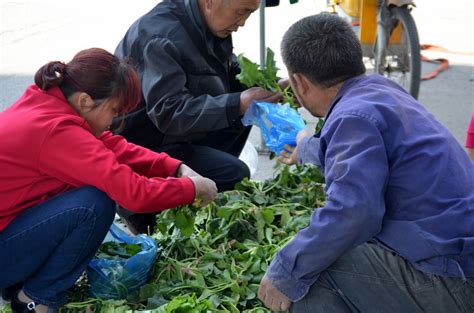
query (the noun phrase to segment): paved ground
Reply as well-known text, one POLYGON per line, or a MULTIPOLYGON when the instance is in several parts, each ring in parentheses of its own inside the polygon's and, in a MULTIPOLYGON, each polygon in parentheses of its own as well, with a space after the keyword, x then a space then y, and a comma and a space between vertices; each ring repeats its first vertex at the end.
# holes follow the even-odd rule
MULTIPOLYGON (((0 4, 0 110, 6 108, 21 95, 26 86, 32 82, 32 75, 42 65, 51 60, 69 61, 78 50, 94 46, 102 47, 112 51, 130 24, 138 17, 152 8, 157 0, 100 0, 65 1, 55 0, 2 0, 0 4)), ((430 53, 431 57, 447 57, 451 63, 451 68, 433 80, 422 82, 419 100, 455 135, 459 141, 463 142, 470 114, 474 109, 473 95, 474 73, 474 56, 450 53, 430 53)), ((451 50, 461 52, 474 52, 474 37, 473 4, 471 0, 458 0, 455 5, 442 0, 419 1, 413 13, 418 26, 421 42, 443 46, 451 50)), ((279 54, 279 45, 283 32, 299 18, 325 10, 325 0, 300 0, 298 4, 291 5, 285 0, 281 0, 282 4, 278 7, 266 9, 266 44, 276 52, 277 65, 283 68, 279 54)), ((248 21, 246 26, 234 35, 235 52, 239 53, 243 52, 252 60, 259 61, 259 14, 255 13, 248 21)), ((272 175, 273 161, 269 161, 267 155, 260 155, 259 166, 254 178, 259 179, 266 178, 272 175)), ((259 146, 261 142, 258 130, 254 130, 250 140, 254 145, 259 146)), ((432 65, 424 63, 423 72, 432 70, 432 65)), ((285 71, 281 71, 280 76, 286 76, 285 71)))

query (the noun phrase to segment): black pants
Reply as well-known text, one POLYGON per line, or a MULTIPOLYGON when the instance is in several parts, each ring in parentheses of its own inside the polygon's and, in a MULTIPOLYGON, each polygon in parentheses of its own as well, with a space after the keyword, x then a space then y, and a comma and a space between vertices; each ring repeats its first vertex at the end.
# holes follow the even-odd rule
POLYGON ((247 165, 238 158, 244 146, 250 132, 250 127, 239 127, 235 128, 230 128, 216 132, 209 133, 203 140, 191 143, 182 143, 167 145, 153 150, 167 153, 172 157, 182 161, 202 176, 209 178, 215 182, 219 191, 224 191, 233 189, 236 183, 240 181, 245 177, 250 177, 250 171, 247 165))
MULTIPOLYGON (((246 177, 250 177, 250 171, 247 165, 238 158, 244 146, 252 127, 236 127, 210 133, 202 140, 191 143, 179 143, 162 146, 152 150, 166 153, 172 157, 182 161, 199 174, 212 180, 216 183, 219 192, 233 189, 236 184, 246 177)), ((118 208, 117 211, 120 216, 127 220, 132 232, 137 233, 144 233, 153 232, 155 223, 155 213, 142 214, 134 213, 122 208, 118 208)))

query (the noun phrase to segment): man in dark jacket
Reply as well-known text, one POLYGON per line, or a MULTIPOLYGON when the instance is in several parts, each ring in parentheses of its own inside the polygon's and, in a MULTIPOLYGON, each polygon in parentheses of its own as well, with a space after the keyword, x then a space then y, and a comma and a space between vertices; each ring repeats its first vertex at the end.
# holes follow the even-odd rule
MULTIPOLYGON (((250 127, 244 127, 240 120, 252 101, 259 100, 274 102, 279 99, 280 95, 256 87, 247 89, 234 78, 241 71, 234 55, 231 34, 243 25, 252 12, 258 9, 260 0, 175 0, 161 2, 149 12, 137 20, 129 29, 115 51, 118 56, 131 58, 137 68, 141 80, 143 99, 138 108, 126 116, 121 134, 129 141, 146 147, 152 150, 164 152, 181 160, 202 175, 215 181, 219 191, 232 189, 237 182, 250 175, 248 167, 238 157, 249 135, 250 127)), ((155 223, 154 216, 131 216, 123 210, 118 211, 127 221, 133 232, 147 232, 155 223)))

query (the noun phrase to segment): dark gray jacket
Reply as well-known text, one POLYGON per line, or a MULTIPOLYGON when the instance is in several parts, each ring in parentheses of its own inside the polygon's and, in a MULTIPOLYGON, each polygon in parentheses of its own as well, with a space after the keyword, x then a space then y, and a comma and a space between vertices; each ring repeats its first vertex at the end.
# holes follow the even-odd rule
POLYGON ((126 116, 124 129, 120 133, 130 141, 151 148, 172 143, 201 141, 210 132, 232 127, 243 127, 239 118, 240 93, 244 88, 234 77, 241 71, 232 50, 232 38, 220 39, 212 35, 203 20, 196 0, 165 0, 135 22, 129 29, 114 53, 120 57, 130 57, 137 68, 142 86, 142 101, 137 109, 126 116))

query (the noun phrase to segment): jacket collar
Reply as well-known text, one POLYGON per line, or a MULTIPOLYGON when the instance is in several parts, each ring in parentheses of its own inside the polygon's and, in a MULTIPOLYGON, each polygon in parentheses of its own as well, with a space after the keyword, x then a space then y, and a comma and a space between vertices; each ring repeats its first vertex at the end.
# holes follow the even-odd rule
POLYGON ((47 91, 42 90, 36 86, 35 86, 39 91, 45 93, 58 99, 62 101, 63 102, 65 102, 70 106, 66 98, 59 87, 57 86, 52 87, 46 90, 47 91))
POLYGON ((323 124, 318 133, 315 134, 315 137, 319 138, 321 134, 321 130, 322 130, 328 118, 332 112, 336 105, 340 100, 347 92, 349 90, 353 87, 352 86, 365 77, 366 77, 366 74, 361 74, 361 75, 354 77, 351 78, 345 81, 338 92, 329 109, 327 113, 324 118, 323 124))
POLYGON ((207 27, 205 23, 202 18, 198 2, 198 0, 184 0, 185 9, 190 18, 190 20, 198 31, 202 37, 205 37, 207 27))
POLYGON ((352 87, 354 85, 359 81, 365 77, 366 77, 366 74, 361 74, 361 75, 354 77, 351 78, 345 81, 341 87, 331 105, 329 110, 325 117, 325 121, 329 116, 330 114, 333 110, 336 105, 340 100, 352 87))

